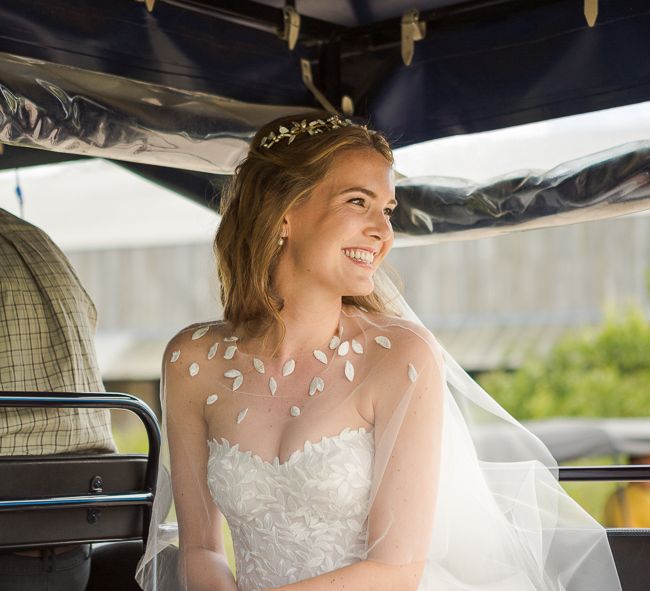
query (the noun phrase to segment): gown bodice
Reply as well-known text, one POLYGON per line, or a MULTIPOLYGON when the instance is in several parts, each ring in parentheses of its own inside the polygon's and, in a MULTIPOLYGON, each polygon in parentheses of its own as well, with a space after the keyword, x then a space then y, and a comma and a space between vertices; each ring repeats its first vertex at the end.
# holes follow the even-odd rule
POLYGON ((225 439, 209 441, 208 485, 213 499, 227 520, 231 531, 236 562, 237 582, 240 591, 253 591, 292 583, 349 565, 365 558, 367 520, 374 451, 373 431, 346 428, 337 435, 323 438, 317 443, 307 442, 284 462, 269 462, 250 452, 239 451, 239 445, 232 445, 225 439))

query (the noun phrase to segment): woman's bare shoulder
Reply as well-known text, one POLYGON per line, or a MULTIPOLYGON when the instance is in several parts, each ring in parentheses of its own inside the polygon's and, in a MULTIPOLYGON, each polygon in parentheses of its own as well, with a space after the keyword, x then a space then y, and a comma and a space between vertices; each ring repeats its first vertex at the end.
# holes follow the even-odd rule
POLYGON ((167 399, 199 400, 208 395, 210 388, 218 377, 223 371, 219 362, 221 357, 216 352, 223 347, 224 339, 230 336, 229 323, 222 321, 206 321, 192 324, 178 331, 168 343, 164 353, 162 368, 167 399))
POLYGON ((166 346, 163 358, 163 369, 177 373, 188 373, 193 374, 200 368, 203 361, 210 360, 216 357, 217 350, 230 334, 230 325, 227 321, 219 320, 194 323, 178 331, 170 340, 166 346))
POLYGON ((445 374, 443 349, 434 336, 426 327, 415 321, 391 315, 375 315, 375 322, 371 324, 365 339, 372 356, 367 360, 375 366, 370 375, 372 380, 371 384, 378 387, 371 387, 375 416, 379 417, 383 413, 392 413, 403 398, 411 393, 414 387, 422 392, 428 389, 432 391, 442 392, 441 384, 445 374))
POLYGON ((369 339, 390 350, 396 355, 412 355, 421 356, 440 351, 440 345, 430 330, 423 325, 415 321, 386 313, 366 313, 365 317, 366 323, 364 331, 369 339))
POLYGON ((173 352, 179 350, 193 350, 202 348, 208 341, 215 342, 229 336, 230 324, 224 320, 211 320, 213 321, 198 322, 187 326, 181 329, 171 338, 166 347, 166 351, 173 352))

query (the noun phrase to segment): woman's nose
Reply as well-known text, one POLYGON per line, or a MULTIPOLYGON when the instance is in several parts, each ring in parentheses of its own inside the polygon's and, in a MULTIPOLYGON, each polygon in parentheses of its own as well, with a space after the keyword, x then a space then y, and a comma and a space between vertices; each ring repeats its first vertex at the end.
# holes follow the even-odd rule
POLYGON ((381 241, 386 241, 392 238, 393 232, 392 226, 390 220, 383 211, 373 214, 371 222, 368 227, 368 234, 381 241))

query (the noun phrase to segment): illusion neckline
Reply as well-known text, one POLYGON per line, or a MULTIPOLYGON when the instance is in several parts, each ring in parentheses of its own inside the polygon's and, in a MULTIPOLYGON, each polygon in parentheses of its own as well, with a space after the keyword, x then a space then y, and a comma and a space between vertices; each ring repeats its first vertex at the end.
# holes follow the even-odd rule
MULTIPOLYGON (((338 331, 332 336, 329 341, 320 347, 311 348, 311 356, 314 350, 321 350, 331 359, 335 358, 338 346, 346 340, 351 342, 352 338, 345 336, 345 328, 343 325, 344 319, 351 319, 361 315, 361 311, 357 309, 349 304, 343 304, 339 318, 338 331), (339 338, 337 346, 333 349, 329 346, 332 340, 337 337, 339 338), (348 307, 352 308, 349 310, 345 309, 348 307)), ((236 337, 236 341, 224 342, 224 345, 231 345, 235 346, 236 353, 240 356, 251 360, 256 358, 265 363, 275 362, 279 358, 273 358, 266 354, 259 354, 251 352, 246 349, 247 343, 243 340, 241 336, 232 331, 232 326, 229 321, 225 321, 229 333, 226 337, 236 337)), ((295 355, 285 358, 285 362, 291 359, 295 359, 295 355)), ((310 354, 306 353, 304 358, 311 358, 310 354)), ((220 340, 225 341, 223 336, 220 340)))
POLYGON ((362 427, 354 428, 346 427, 337 434, 330 436, 322 436, 320 440, 313 442, 307 439, 302 446, 292 452, 282 463, 277 455, 270 461, 263 458, 250 450, 239 450, 240 443, 232 444, 226 437, 212 438, 207 441, 211 457, 215 448, 222 449, 226 452, 231 451, 251 459, 261 465, 279 469, 292 465, 312 451, 312 450, 321 451, 323 446, 329 443, 343 439, 347 436, 352 435, 367 436, 373 434, 374 429, 362 427))

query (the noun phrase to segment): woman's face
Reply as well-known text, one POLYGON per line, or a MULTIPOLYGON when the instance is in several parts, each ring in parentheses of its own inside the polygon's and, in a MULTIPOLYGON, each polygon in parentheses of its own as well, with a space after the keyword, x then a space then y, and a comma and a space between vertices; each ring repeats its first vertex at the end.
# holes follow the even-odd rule
POLYGON ((293 208, 285 217, 284 231, 287 237, 281 260, 287 273, 281 274, 296 287, 327 290, 334 296, 368 295, 374 288, 373 274, 392 246, 394 237, 390 217, 396 205, 392 167, 381 154, 371 149, 349 149, 336 156, 325 178, 316 186, 307 201, 293 208))

